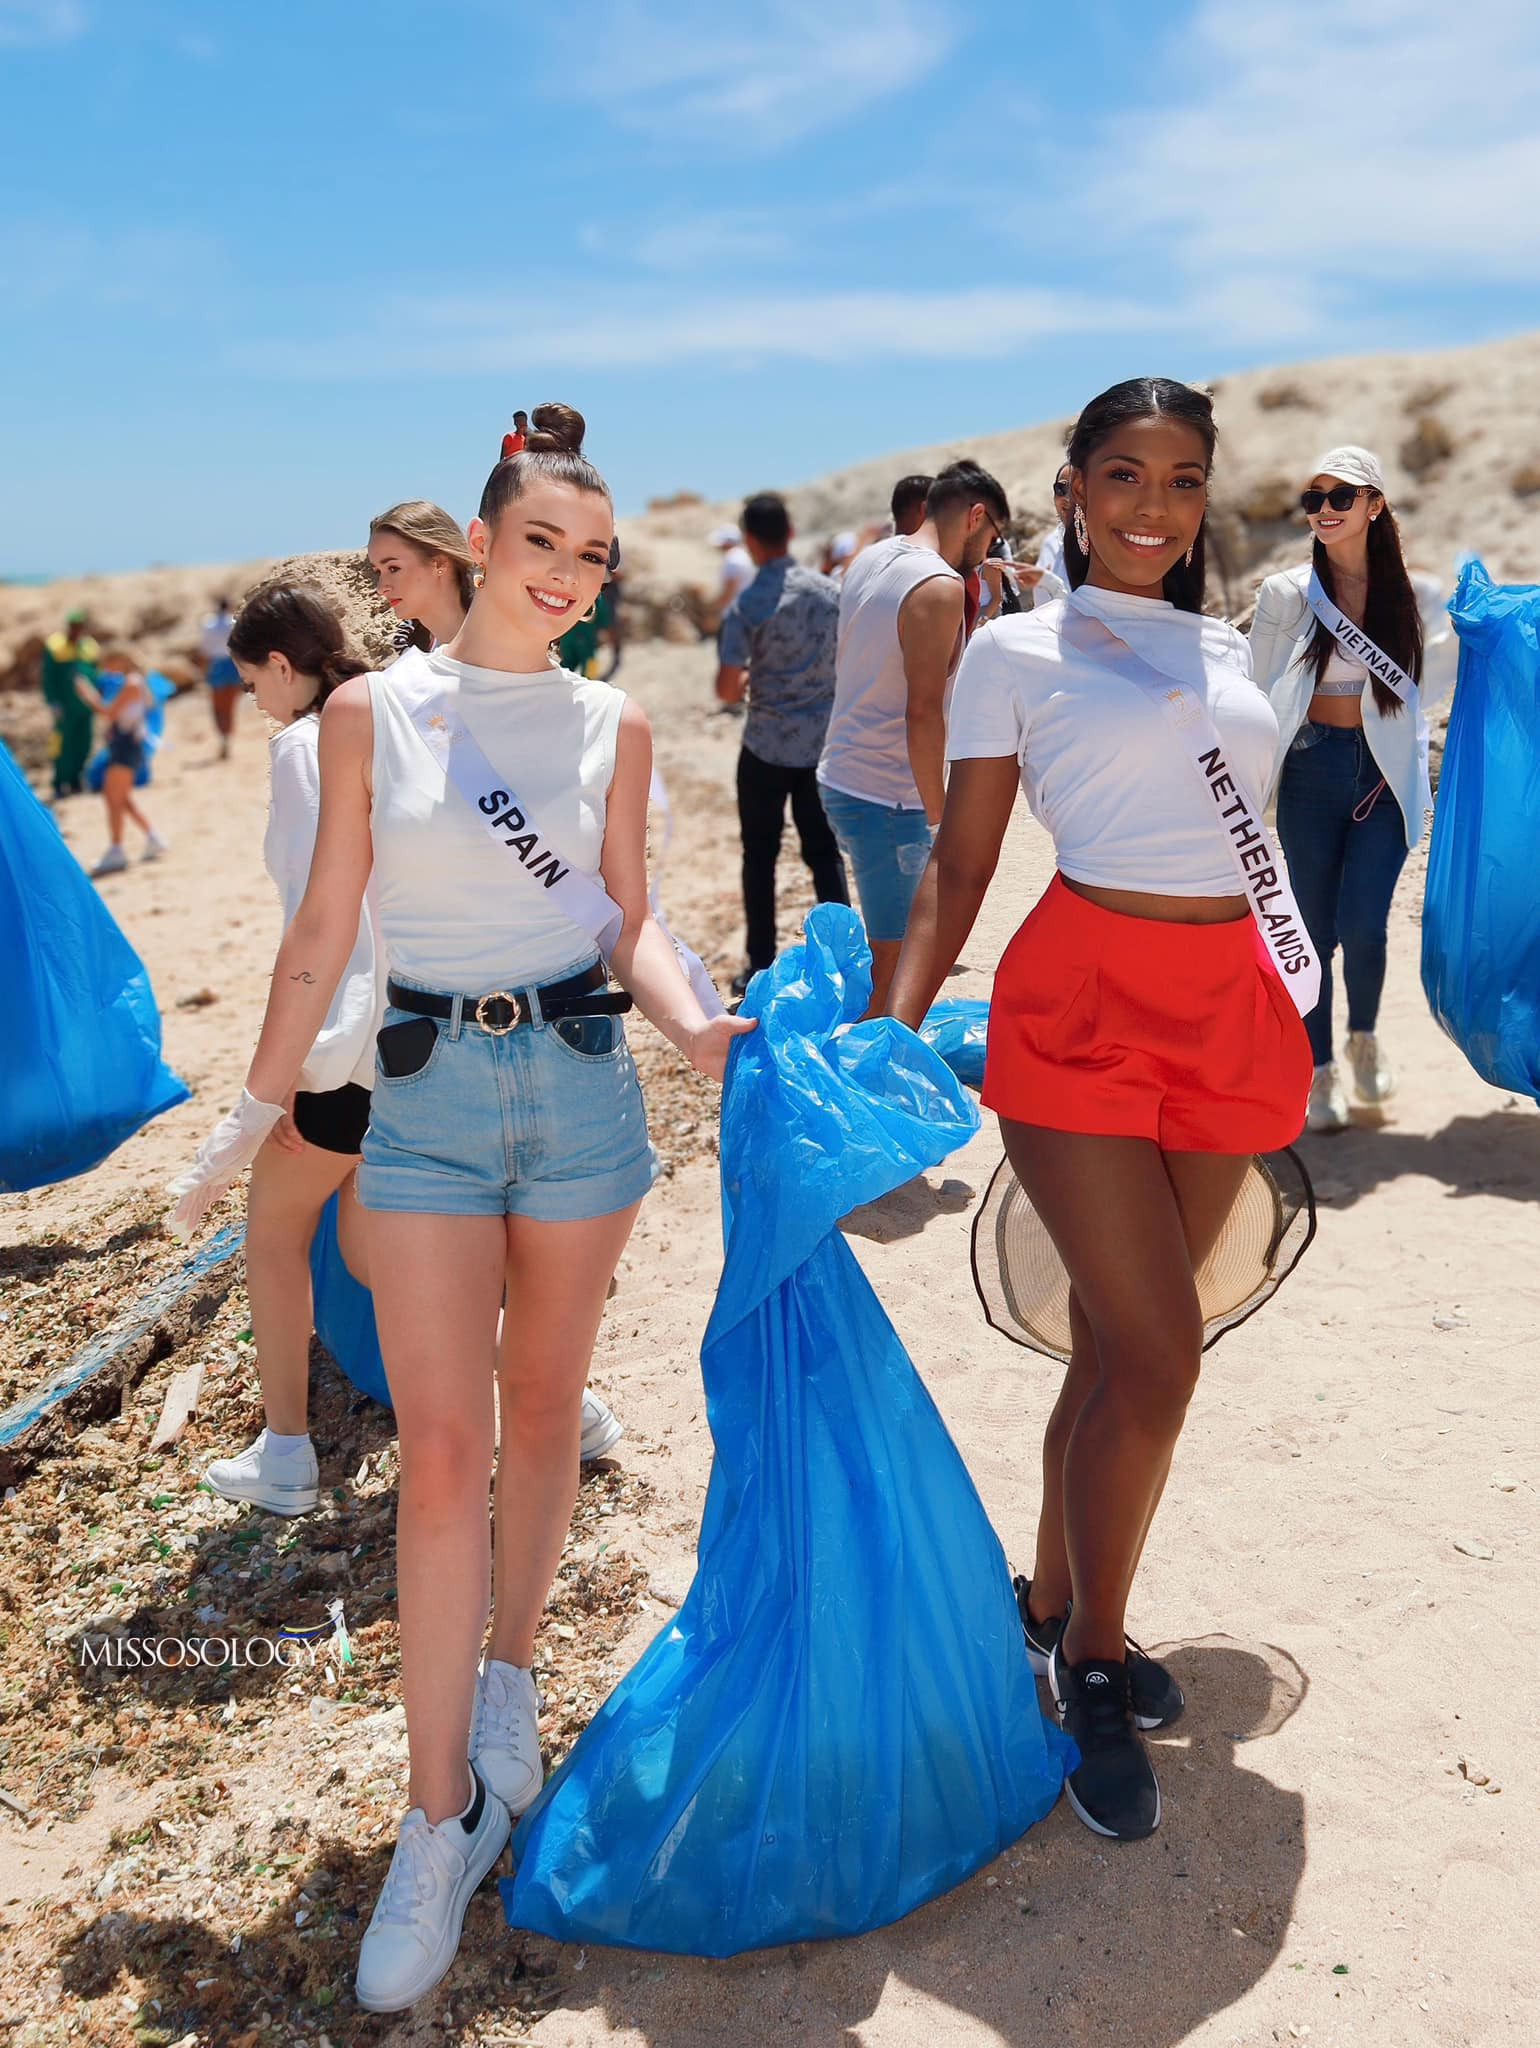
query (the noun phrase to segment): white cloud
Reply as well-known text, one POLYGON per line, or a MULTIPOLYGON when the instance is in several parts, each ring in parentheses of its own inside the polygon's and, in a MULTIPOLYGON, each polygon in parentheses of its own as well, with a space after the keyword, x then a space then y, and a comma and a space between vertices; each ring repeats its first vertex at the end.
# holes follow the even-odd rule
POLYGON ((1152 111, 1106 117, 1078 159, 1078 208, 1097 232, 1140 241, 1168 257, 1190 287, 1223 289, 1240 308, 1250 285, 1286 311, 1297 294, 1295 329, 1313 323, 1328 332, 1335 305, 1358 314, 1386 286, 1426 291, 1436 283, 1531 282, 1540 258, 1540 139, 1532 112, 1540 91, 1540 14, 1524 0, 1265 0, 1241 10, 1225 0, 1203 0, 1180 42, 1174 79, 1152 86, 1152 111))
POLYGON ((1106 331, 1165 332, 1177 324, 1171 308, 1149 303, 1002 285, 950 291, 856 291, 659 300, 609 296, 601 313, 585 321, 540 316, 541 293, 511 301, 476 298, 407 301, 385 311, 367 336, 311 342, 244 344, 233 353, 233 365, 246 372, 311 379, 357 379, 385 375, 476 375, 522 373, 539 368, 616 369, 696 362, 738 367, 787 360, 828 364, 920 360, 984 363, 1002 360, 1049 336, 1106 331))
POLYGON ((0 46, 16 48, 42 47, 74 40, 84 33, 86 26, 85 10, 78 0, 0 0, 0 46))
POLYGON ((834 127, 927 76, 946 56, 960 33, 957 15, 934 0, 873 0, 848 11, 819 0, 766 0, 747 21, 746 11, 693 0, 670 6, 654 0, 610 0, 583 13, 584 89, 613 118, 659 142, 688 150, 711 149, 752 156, 785 148, 820 130, 834 127))

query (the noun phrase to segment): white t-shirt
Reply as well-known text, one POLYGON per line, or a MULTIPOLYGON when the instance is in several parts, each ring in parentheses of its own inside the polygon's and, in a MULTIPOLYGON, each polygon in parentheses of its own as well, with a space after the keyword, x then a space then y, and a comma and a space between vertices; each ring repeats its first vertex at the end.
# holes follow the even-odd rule
MULTIPOLYGON (((270 806, 263 848, 265 864, 279 892, 286 929, 306 893, 320 811, 319 718, 305 714, 270 740, 271 787, 270 806)), ((376 985, 377 954, 372 885, 361 908, 355 943, 320 1032, 302 1070, 298 1087, 309 1092, 330 1092, 351 1082, 371 1088, 374 1076, 375 1035, 383 1015, 383 990, 376 985)))
POLYGON ((732 602, 754 579, 757 573, 756 565, 743 544, 735 544, 724 551, 722 559, 722 579, 720 600, 723 607, 732 602))
POLYGON ((1058 868, 1069 878, 1097 886, 1173 896, 1228 896, 1237 893, 1236 877, 1212 801, 1156 704, 1142 689, 1063 641, 1058 626, 1071 606, 1101 620, 1154 668, 1190 685, 1202 698, 1238 777, 1260 804, 1277 738, 1277 719, 1252 680, 1246 639, 1223 621, 1177 610, 1170 603, 1083 587, 1066 600, 989 624, 974 635, 958 672, 948 726, 948 760, 1016 756, 1028 805, 1053 837, 1058 868))
POLYGON ((233 615, 228 612, 221 612, 205 618, 200 633, 198 646, 200 655, 205 662, 211 662, 228 656, 230 638, 234 622, 233 615))

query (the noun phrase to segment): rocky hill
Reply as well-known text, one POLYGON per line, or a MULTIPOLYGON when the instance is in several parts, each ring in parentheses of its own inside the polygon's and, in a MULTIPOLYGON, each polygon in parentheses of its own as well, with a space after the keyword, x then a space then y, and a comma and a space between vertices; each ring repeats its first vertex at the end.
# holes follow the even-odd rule
MULTIPOLYGON (((1305 542, 1294 500, 1318 453, 1336 442, 1361 441, 1382 455, 1411 560, 1451 583, 1459 556, 1478 552, 1500 581, 1540 580, 1540 333, 1433 353, 1347 357, 1226 377, 1214 385, 1221 437, 1213 506, 1215 607, 1244 618, 1259 575, 1299 557, 1305 542)), ((236 597, 274 569, 299 567, 327 584, 367 653, 385 649, 391 620, 374 598, 360 554, 335 554, 202 568, 164 568, 0 590, 0 693, 35 687, 41 640, 72 604, 88 604, 100 640, 125 640, 169 673, 191 680, 198 625, 220 591, 236 597)), ((785 487, 805 553, 832 532, 883 518, 892 481, 960 454, 973 455, 1001 478, 1017 514, 1017 542, 1032 546, 1051 518, 1050 486, 1070 422, 1062 419, 891 454, 798 486, 774 477, 744 476, 744 490, 785 487)), ((695 639, 718 574, 706 534, 736 511, 735 500, 712 504, 684 490, 623 524, 628 622, 633 633, 695 639)), ((16 723, 19 707, 0 696, 0 732, 16 723)))

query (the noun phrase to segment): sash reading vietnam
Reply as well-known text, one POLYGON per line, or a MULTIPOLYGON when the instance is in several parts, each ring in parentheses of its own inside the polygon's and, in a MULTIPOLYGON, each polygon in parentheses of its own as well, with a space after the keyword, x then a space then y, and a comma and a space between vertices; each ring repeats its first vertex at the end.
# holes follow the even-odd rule
POLYGON ((1188 685, 1156 669, 1102 622, 1076 609, 1071 602, 1061 628, 1062 636, 1091 658, 1131 682, 1158 703, 1184 753, 1216 804, 1216 820, 1257 926, 1297 1010, 1303 1017, 1315 1006, 1320 990, 1320 965, 1279 856, 1255 803, 1228 761, 1221 740, 1199 695, 1188 685))
POLYGON ((1391 690, 1404 705, 1415 702, 1417 685, 1362 629, 1352 623, 1326 594, 1317 574, 1313 569, 1306 594, 1311 609, 1332 634, 1345 655, 1361 663, 1373 677, 1391 690))

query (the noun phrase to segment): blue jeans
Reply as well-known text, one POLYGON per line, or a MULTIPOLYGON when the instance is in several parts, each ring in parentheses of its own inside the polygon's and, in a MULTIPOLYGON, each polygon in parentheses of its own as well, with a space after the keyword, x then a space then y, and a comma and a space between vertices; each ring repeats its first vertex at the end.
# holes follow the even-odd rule
POLYGON ((1305 723, 1286 757, 1277 798, 1277 831, 1299 907, 1322 965, 1320 997, 1305 1020, 1315 1066, 1333 1059, 1331 961, 1336 947, 1341 944, 1350 1033, 1375 1031, 1386 968, 1388 918, 1394 888, 1408 851, 1405 823, 1397 801, 1381 777, 1362 729, 1305 723))
POLYGON ((904 938, 909 911, 930 855, 934 834, 922 808, 900 808, 860 798, 819 783, 824 811, 855 882, 868 941, 897 943, 904 938))

